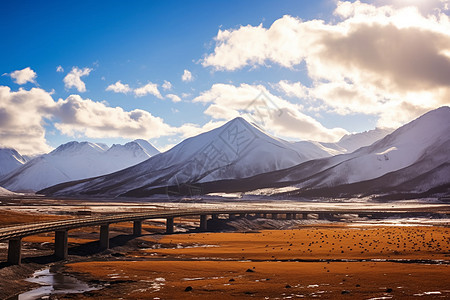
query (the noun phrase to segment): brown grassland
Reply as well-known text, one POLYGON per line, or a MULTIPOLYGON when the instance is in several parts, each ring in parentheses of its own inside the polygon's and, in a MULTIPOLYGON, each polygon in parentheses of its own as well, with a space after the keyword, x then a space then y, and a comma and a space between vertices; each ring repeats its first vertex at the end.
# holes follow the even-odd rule
MULTIPOLYGON (((115 247, 98 256, 70 259, 64 262, 63 269, 100 289, 79 294, 57 295, 58 299, 259 299, 286 299, 309 298, 334 299, 373 299, 450 298, 450 228, 446 226, 383 226, 351 225, 344 223, 304 225, 288 230, 265 230, 249 232, 183 233, 164 235, 164 222, 146 221, 143 225, 143 235, 135 239, 144 246, 138 247, 115 247)), ((72 229, 69 233, 69 245, 74 246, 97 241, 99 228, 72 229)), ((25 222, 51 220, 65 217, 57 216, 38 216, 0 211, 2 225, 25 222)), ((51 243, 55 240, 52 232, 23 238, 28 243, 51 243)), ((132 223, 111 224, 111 237, 131 232, 132 223)), ((33 252, 25 251, 28 255, 33 252)))

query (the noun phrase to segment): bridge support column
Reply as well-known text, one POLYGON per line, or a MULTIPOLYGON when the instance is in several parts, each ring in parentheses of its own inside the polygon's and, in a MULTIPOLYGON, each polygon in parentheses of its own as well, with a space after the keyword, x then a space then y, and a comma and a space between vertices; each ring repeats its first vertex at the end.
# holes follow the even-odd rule
POLYGON ((229 219, 232 220, 236 219, 236 215, 234 214, 229 214, 229 219))
POLYGON ((265 213, 261 216, 264 218, 267 218, 267 213, 265 213))
POLYGON ((212 217, 213 220, 215 220, 219 219, 219 214, 213 214, 212 217))
POLYGON ((20 265, 21 263, 21 242, 22 238, 18 238, 14 239, 10 239, 9 241, 8 250, 8 256, 7 261, 9 264, 16 265, 20 265))
POLYGON ((239 218, 245 218, 246 216, 246 214, 245 213, 241 213, 240 215, 239 213, 239 218))
POLYGON ((58 230, 55 231, 55 235, 54 254, 57 258, 62 259, 66 259, 68 256, 68 231, 66 230, 58 230))
POLYGON ((141 236, 142 234, 142 220, 135 220, 137 221, 133 221, 133 235, 136 236, 141 236))
POLYGON ((293 220, 297 219, 297 214, 296 213, 292 213, 292 218, 293 220))
POLYGON ((172 217, 168 217, 166 220, 166 234, 172 234, 174 231, 174 218, 172 217))
POLYGON ((103 249, 109 249, 109 224, 105 224, 100 226, 100 248, 103 249))
POLYGON ((202 231, 207 231, 207 217, 209 216, 205 215, 200 215, 200 225, 199 230, 202 231))
POLYGON ((307 220, 308 218, 308 213, 303 213, 302 215, 302 219, 303 219, 307 220))
POLYGON ((292 213, 287 213, 286 216, 286 220, 292 220, 292 213))
POLYGON ((272 213, 272 219, 275 219, 273 220, 278 219, 278 214, 276 213, 272 213))

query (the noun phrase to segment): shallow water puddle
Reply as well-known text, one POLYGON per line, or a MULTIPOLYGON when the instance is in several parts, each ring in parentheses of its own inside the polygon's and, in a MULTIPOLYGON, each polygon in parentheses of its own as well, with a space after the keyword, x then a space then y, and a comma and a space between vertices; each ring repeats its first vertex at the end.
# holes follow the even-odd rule
POLYGON ((98 288, 89 286, 88 284, 79 280, 72 276, 66 275, 59 273, 55 273, 51 272, 49 268, 43 270, 35 272, 31 278, 26 279, 26 281, 36 283, 42 286, 21 294, 11 299, 26 300, 40 299, 42 297, 57 294, 84 293, 83 292, 99 289, 98 288))

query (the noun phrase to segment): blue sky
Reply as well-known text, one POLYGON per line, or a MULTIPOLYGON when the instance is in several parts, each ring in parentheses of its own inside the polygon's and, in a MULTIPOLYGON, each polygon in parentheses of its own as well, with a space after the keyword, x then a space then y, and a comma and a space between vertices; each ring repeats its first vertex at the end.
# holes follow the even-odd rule
MULTIPOLYGON (((433 39, 438 32, 441 40, 448 41, 445 17, 449 15, 447 1, 390 1, 340 2, 325 0, 319 1, 46 1, 3 1, 0 5, 0 28, 3 40, 0 50, 0 86, 9 88, 0 97, 0 144, 30 153, 48 150, 70 140, 86 140, 110 143, 127 141, 139 137, 148 139, 161 149, 165 149, 187 137, 212 128, 240 114, 256 114, 250 105, 262 91, 274 108, 283 110, 280 119, 274 119, 269 108, 263 128, 274 134, 290 140, 310 139, 332 141, 347 133, 372 129, 377 126, 396 127, 428 110, 449 103, 439 97, 448 92, 448 86, 437 79, 420 88, 411 88, 416 77, 402 66, 383 65, 379 68, 367 65, 371 58, 367 51, 358 46, 351 34, 364 28, 368 19, 382 29, 405 29, 397 16, 411 15, 401 20, 411 23, 415 30, 430 33, 419 39, 433 39), (357 63, 340 53, 320 52, 342 34, 341 51, 352 55, 357 63), (111 86, 119 82, 126 86, 126 92, 115 92, 111 86), (78 70, 86 75, 70 80, 65 77, 78 70), (186 69, 192 75, 190 80, 181 80, 186 69), (135 91, 149 84, 148 91, 139 94, 135 91), (24 103, 23 107, 14 103, 19 95, 24 103), (111 115, 111 108, 121 107, 122 111, 111 115), (143 116, 130 113, 136 110, 148 112, 143 116), (30 132, 36 132, 36 140, 32 138, 30 132), (117 129, 108 130, 115 122, 117 129), (379 78, 388 78, 381 85, 379 78), (28 72, 14 73, 27 68, 28 72), (417 8, 408 11, 407 6, 417 8), (80 98, 68 98, 73 94, 80 98)), ((415 53, 407 59, 443 59, 442 76, 447 73, 446 56, 440 57, 447 44, 442 42, 442 49, 423 49, 423 53, 415 53)))

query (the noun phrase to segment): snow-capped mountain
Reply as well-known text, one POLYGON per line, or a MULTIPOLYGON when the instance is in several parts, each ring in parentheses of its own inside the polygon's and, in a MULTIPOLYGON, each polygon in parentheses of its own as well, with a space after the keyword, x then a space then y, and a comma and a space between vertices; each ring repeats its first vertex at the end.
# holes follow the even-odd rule
POLYGON ((83 193, 100 195, 117 196, 124 194, 146 194, 155 189, 162 189, 163 194, 166 186, 178 186, 186 184, 208 182, 227 179, 238 179, 287 168, 308 160, 323 157, 328 157, 336 153, 335 149, 330 149, 317 143, 309 142, 292 143, 270 136, 257 127, 240 118, 236 118, 221 127, 185 140, 168 151, 152 158, 134 167, 115 173, 85 181, 81 183, 64 184, 64 188, 58 187, 48 189, 45 193, 53 192, 59 194, 83 193))
POLYGON ((423 193, 450 185, 450 150, 450 107, 441 107, 422 116, 398 129, 372 144, 349 153, 360 141, 368 143, 373 133, 364 133, 347 137, 341 140, 343 150, 339 150, 339 143, 329 144, 310 142, 291 143, 269 136, 260 129, 239 118, 232 120, 223 126, 184 141, 170 150, 133 167, 111 174, 77 182, 67 183, 44 190, 44 194, 62 195, 127 196, 139 197, 165 193, 184 194, 220 192, 240 192, 263 188, 289 187, 297 190, 289 194, 304 195, 316 191, 321 191, 323 196, 331 196, 380 193, 402 192, 408 189, 423 193), (348 187, 352 187, 347 193, 341 193, 348 187))
POLYGON ((122 145, 113 145, 110 149, 107 145, 87 142, 70 142, 62 145, 51 152, 33 159, 0 180, 0 185, 12 191, 36 191, 59 183, 87 178, 106 174, 120 170, 137 164, 149 158, 154 154, 158 152, 151 144, 143 140, 138 140, 122 145))
POLYGON ((423 196, 448 191, 450 186, 450 107, 442 107, 427 113, 415 120, 401 127, 377 142, 367 147, 361 148, 352 153, 326 158, 309 161, 288 169, 264 174, 236 182, 218 182, 202 187, 206 192, 219 191, 244 191, 263 188, 276 188, 270 193, 277 193, 277 187, 283 187, 278 191, 284 191, 287 186, 291 187, 288 195, 317 196, 326 196, 330 197, 381 194, 412 194, 423 196))
POLYGON ((27 162, 27 159, 18 153, 15 149, 9 148, 0 148, 0 178, 10 173, 16 169, 20 167, 27 162))

